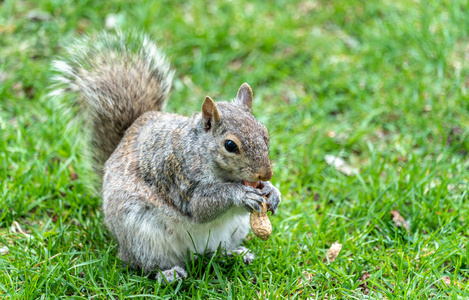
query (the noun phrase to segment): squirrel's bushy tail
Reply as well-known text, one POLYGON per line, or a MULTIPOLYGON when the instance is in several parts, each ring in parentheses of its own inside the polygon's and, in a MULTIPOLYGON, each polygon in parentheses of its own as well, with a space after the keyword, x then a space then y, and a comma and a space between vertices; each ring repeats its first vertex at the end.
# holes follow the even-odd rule
POLYGON ((59 73, 54 80, 56 84, 53 94, 66 94, 70 92, 78 92, 79 96, 76 103, 80 105, 86 113, 85 118, 91 127, 91 138, 94 145, 93 153, 99 169, 115 149, 126 131, 139 116, 148 111, 163 109, 171 86, 172 78, 174 74, 164 56, 150 39, 145 35, 133 32, 119 32, 115 34, 102 33, 93 38, 89 37, 81 38, 67 48, 61 59, 54 61, 53 67, 59 73))

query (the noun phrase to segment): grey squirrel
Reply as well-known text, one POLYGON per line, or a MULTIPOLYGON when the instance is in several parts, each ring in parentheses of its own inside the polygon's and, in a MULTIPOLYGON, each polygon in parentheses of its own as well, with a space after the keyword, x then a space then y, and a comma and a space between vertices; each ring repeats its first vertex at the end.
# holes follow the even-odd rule
POLYGON ((260 209, 259 203, 265 202, 274 214, 281 200, 280 191, 269 182, 273 174, 269 158, 269 136, 266 127, 257 120, 251 112, 253 97, 252 91, 248 84, 243 84, 232 102, 214 102, 208 95, 203 102, 201 112, 189 117, 163 112, 171 86, 173 73, 163 54, 147 36, 133 32, 120 32, 115 34, 102 33, 94 38, 87 37, 77 40, 53 66, 58 72, 56 79, 56 94, 79 93, 75 103, 85 108, 82 115, 89 124, 96 170, 103 173, 102 194, 105 223, 118 242, 120 259, 136 268, 165 277, 168 282, 188 276, 184 267, 188 251, 197 253, 214 252, 221 246, 223 255, 243 255, 244 263, 249 263, 255 256, 240 244, 249 232, 249 212, 260 209), (244 185, 242 181, 262 182, 262 190, 244 185))

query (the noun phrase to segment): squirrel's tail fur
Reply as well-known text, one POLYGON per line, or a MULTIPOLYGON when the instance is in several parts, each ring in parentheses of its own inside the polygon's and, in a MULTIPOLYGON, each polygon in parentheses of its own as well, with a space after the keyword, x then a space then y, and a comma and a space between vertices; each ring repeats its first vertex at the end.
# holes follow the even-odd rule
POLYGON ((54 80, 56 85, 53 94, 57 95, 66 94, 70 92, 78 92, 79 96, 76 101, 86 114, 85 118, 91 128, 91 138, 93 145, 93 155, 99 170, 115 149, 126 131, 139 116, 148 111, 163 109, 171 86, 172 78, 174 74, 164 56, 151 40, 145 35, 133 32, 119 32, 115 34, 102 33, 93 38, 85 37, 78 40, 67 48, 61 59, 54 61, 53 66, 58 73, 54 80))

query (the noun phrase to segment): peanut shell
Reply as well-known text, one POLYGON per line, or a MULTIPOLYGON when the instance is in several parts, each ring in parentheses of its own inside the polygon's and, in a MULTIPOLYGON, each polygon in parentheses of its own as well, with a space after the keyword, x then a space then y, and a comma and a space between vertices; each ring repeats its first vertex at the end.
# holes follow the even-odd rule
POLYGON ((261 239, 265 241, 269 238, 272 232, 272 226, 267 214, 267 204, 265 203, 261 203, 262 213, 255 211, 251 212, 250 219, 251 228, 254 234, 261 239))
MULTIPOLYGON (((265 241, 269 238, 272 232, 272 226, 267 213, 267 203, 260 203, 263 213, 255 211, 251 212, 250 219, 251 228, 254 234, 261 239, 265 241)), ((259 182, 255 182, 243 181, 245 185, 254 187, 255 188, 259 188, 259 182)))

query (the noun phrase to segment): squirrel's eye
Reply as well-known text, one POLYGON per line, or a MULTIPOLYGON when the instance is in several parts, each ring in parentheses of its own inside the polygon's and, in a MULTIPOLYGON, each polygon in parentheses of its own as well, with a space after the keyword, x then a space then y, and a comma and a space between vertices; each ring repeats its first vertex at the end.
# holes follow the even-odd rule
POLYGON ((233 153, 238 152, 238 148, 235 142, 231 140, 226 140, 224 145, 226 150, 229 152, 233 153))

